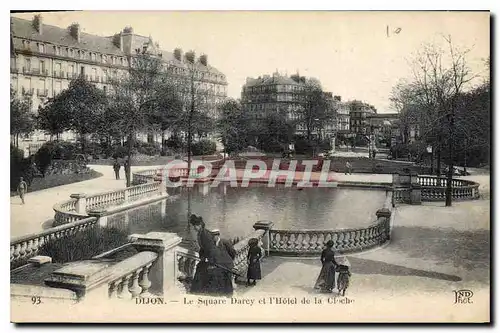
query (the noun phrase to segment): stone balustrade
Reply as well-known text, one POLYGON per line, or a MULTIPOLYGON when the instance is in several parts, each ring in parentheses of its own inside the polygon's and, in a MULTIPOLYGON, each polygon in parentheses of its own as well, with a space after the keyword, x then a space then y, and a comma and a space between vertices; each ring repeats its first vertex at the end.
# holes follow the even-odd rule
POLYGON ((149 273, 154 262, 158 257, 157 253, 149 251, 143 251, 114 265, 108 269, 112 272, 108 279, 108 297, 112 299, 117 298, 127 300, 133 299, 137 297, 151 297, 149 290, 152 284, 149 278, 149 273))
POLYGON ((332 230, 278 230, 270 229, 270 248, 271 254, 292 255, 317 255, 321 253, 327 241, 332 240, 334 243, 333 249, 337 252, 342 253, 351 253, 360 252, 383 244, 389 240, 391 231, 390 222, 391 211, 387 209, 382 209, 377 212, 377 222, 365 228, 332 230))
POLYGON ((10 260, 11 268, 19 266, 25 263, 30 258, 36 256, 40 248, 47 242, 58 239, 67 235, 71 235, 91 227, 96 224, 97 219, 93 217, 90 217, 45 230, 39 233, 20 237, 11 240, 10 249, 10 260))
POLYGON ((64 202, 56 204, 53 208, 55 212, 53 225, 57 226, 72 222, 89 217, 89 212, 93 210, 106 208, 121 205, 125 203, 147 198, 157 194, 161 195, 162 184, 159 182, 150 182, 134 186, 124 189, 95 194, 87 196, 81 193, 71 195, 72 199, 64 202))
POLYGON ((178 281, 185 282, 189 283, 193 279, 195 272, 196 266, 200 259, 197 252, 180 247, 176 251, 176 278, 178 281))
MULTIPOLYGON (((393 204, 400 203, 419 204, 423 201, 444 201, 446 198, 446 189, 448 182, 447 177, 420 176, 413 174, 411 175, 394 175, 393 180, 393 204)), ((453 179, 451 184, 452 186, 452 200, 473 200, 479 198, 479 184, 472 181, 461 179, 453 179)))

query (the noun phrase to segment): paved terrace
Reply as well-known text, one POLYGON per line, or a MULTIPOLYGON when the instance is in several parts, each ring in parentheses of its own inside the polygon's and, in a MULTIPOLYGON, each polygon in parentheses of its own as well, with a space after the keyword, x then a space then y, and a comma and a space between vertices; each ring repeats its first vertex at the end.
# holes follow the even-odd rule
MULTIPOLYGON (((125 182, 123 168, 121 170, 121 180, 116 180, 112 166, 100 165, 89 165, 89 167, 102 174, 99 178, 38 191, 32 193, 28 193, 25 198, 26 204, 22 205, 19 197, 11 197, 11 229, 10 233, 11 237, 16 237, 30 234, 41 231, 49 225, 54 215, 53 206, 55 204, 70 199, 70 195, 76 193, 81 193, 92 194, 125 188, 125 182)), ((377 183, 383 182, 390 183, 392 179, 392 175, 362 174, 358 174, 346 175, 339 173, 330 172, 329 177, 330 181, 376 182, 377 183)), ((163 167, 164 166, 132 166, 132 172, 163 167)), ((303 178, 303 172, 296 172, 294 178, 300 182, 303 178)), ((319 173, 313 173, 311 180, 319 180, 319 173)), ((237 169, 237 178, 242 177, 243 171, 237 169)))

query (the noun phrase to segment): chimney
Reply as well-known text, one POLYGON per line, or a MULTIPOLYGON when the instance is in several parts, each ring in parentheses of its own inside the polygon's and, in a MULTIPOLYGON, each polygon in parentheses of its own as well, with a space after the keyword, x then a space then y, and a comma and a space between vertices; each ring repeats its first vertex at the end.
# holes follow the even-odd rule
POLYGON ((121 32, 114 35, 113 36, 113 44, 122 51, 123 51, 123 37, 121 32))
POLYGON ((335 97, 334 95, 334 100, 339 101, 337 102, 341 102, 341 96, 336 95, 335 97))
POLYGON ((174 49, 174 56, 176 60, 181 61, 182 59, 182 49, 178 48, 174 49))
POLYGON ((207 66, 208 62, 207 64, 207 55, 203 54, 199 57, 199 59, 200 63, 204 65, 205 66, 207 66))
POLYGON ((39 13, 38 15, 35 15, 32 22, 34 29, 40 34, 42 34, 43 26, 43 22, 42 17, 39 13))
POLYGON ((81 33, 80 26, 78 23, 73 23, 69 28, 70 34, 73 38, 77 40, 77 42, 80 42, 81 33))

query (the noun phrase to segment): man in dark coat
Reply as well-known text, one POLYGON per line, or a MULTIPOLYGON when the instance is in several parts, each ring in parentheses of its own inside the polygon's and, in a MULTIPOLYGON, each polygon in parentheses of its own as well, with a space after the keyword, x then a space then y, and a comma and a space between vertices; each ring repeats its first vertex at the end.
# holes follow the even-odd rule
POLYGON ((213 267, 211 284, 213 289, 217 290, 217 294, 222 295, 231 296, 233 293, 233 275, 231 272, 234 267, 234 259, 236 256, 236 252, 232 244, 227 240, 220 238, 220 230, 213 230, 212 233, 215 244, 214 259, 217 264, 223 267, 213 267))
POLYGON ((119 180, 120 179, 119 172, 121 166, 118 160, 119 159, 115 159, 113 166, 114 172, 115 172, 115 176, 116 180, 119 180))

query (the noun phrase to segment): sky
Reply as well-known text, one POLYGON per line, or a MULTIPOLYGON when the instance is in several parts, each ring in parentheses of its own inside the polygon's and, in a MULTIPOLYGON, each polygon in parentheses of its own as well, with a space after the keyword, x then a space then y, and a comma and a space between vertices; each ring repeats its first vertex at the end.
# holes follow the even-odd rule
MULTIPOLYGON (((239 98, 247 77, 256 77, 278 71, 282 74, 290 75, 295 73, 319 79, 324 89, 342 97, 345 101, 355 99, 374 105, 379 113, 392 112, 389 99, 392 88, 403 78, 411 78, 410 62, 413 56, 425 42, 443 44, 443 36, 451 35, 455 45, 472 49, 468 56, 469 64, 473 72, 486 75, 484 60, 490 55, 490 22, 489 13, 481 12, 343 12, 321 11, 171 11, 87 11, 73 12, 42 13, 44 23, 59 26, 64 28, 75 22, 79 23, 84 32, 106 36, 117 33, 127 26, 133 27, 135 33, 152 37, 162 49, 171 51, 179 46, 184 51, 193 50, 198 54, 207 54, 209 64, 217 68, 228 77, 228 97, 239 98)), ((20 18, 32 19, 34 13, 12 14, 20 18)))

